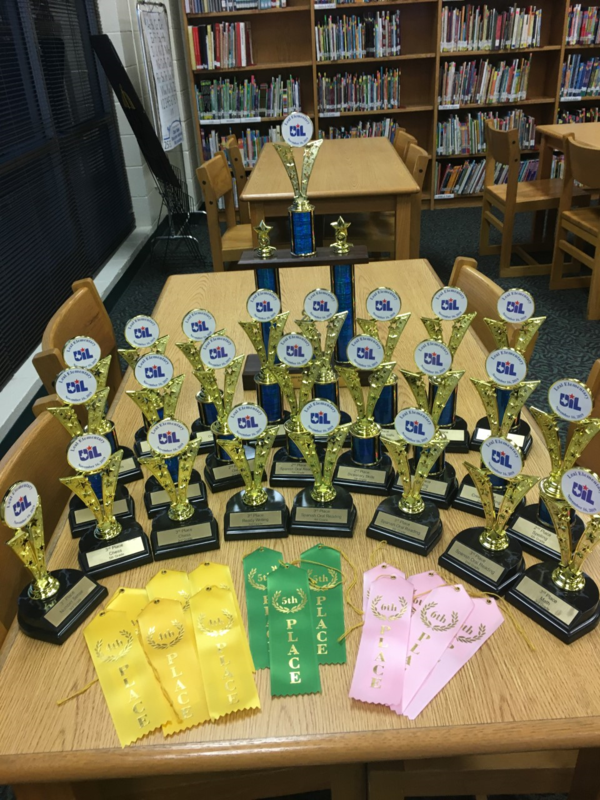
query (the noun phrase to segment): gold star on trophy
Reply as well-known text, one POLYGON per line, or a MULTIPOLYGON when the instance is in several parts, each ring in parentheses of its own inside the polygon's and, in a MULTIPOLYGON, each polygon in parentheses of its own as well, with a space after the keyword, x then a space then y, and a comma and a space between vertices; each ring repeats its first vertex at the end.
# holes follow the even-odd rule
POLYGON ((335 232, 335 241, 329 246, 339 255, 343 255, 349 253, 353 245, 347 241, 348 237, 348 229, 352 223, 347 222, 340 216, 336 222, 330 223, 335 232))
POLYGON ((258 226, 254 228, 258 238, 258 246, 255 250, 255 252, 260 258, 265 260, 272 258, 276 248, 270 244, 270 233, 274 227, 266 224, 265 220, 263 218, 258 226))

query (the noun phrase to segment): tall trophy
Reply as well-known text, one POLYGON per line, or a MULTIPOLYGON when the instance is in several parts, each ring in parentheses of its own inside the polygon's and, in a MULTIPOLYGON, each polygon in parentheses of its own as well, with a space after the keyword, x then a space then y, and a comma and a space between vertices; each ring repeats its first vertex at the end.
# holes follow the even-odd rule
MULTIPOLYGON (((410 313, 400 314, 401 302, 399 295, 392 289, 381 287, 371 292, 367 298, 366 305, 370 319, 359 318, 357 321, 363 333, 380 341, 384 348, 384 361, 389 362, 393 360, 396 347, 410 317, 410 313), (386 325, 387 331, 385 344, 381 339, 379 333, 379 325, 386 325)), ((374 420, 383 428, 393 428, 395 418, 398 412, 398 379, 396 374, 392 371, 387 383, 383 388, 374 410, 374 420)))
MULTIPOLYGON (((562 500, 561 481, 563 474, 574 466, 584 450, 600 429, 600 419, 589 418, 593 408, 592 394, 585 385, 575 379, 563 379, 552 384, 547 395, 552 413, 548 413, 536 408, 529 409, 543 435, 551 461, 551 473, 540 481, 539 503, 527 505, 511 522, 508 533, 522 544, 524 550, 540 558, 556 559, 561 555, 560 542, 556 534, 554 522, 548 507, 548 499, 562 500), (574 424, 573 434, 564 454, 560 438, 559 421, 574 424)), ((584 522, 577 516, 575 508, 571 508, 570 530, 574 546, 583 532, 584 522)))
POLYGON ((141 463, 154 477, 168 495, 169 503, 167 510, 154 517, 152 524, 151 541, 155 561, 219 548, 218 526, 210 509, 197 507, 191 503, 188 495, 193 472, 193 467, 201 443, 197 440, 191 440, 188 428, 177 419, 163 419, 150 428, 147 440, 154 455, 142 459, 141 463))
POLYGON ((334 471, 346 437, 346 430, 339 427, 340 413, 336 406, 327 400, 313 399, 305 404, 299 415, 300 423, 303 429, 290 432, 290 437, 302 454, 313 475, 313 484, 303 489, 294 499, 291 515, 290 534, 348 537, 353 535, 357 514, 351 494, 345 488, 332 486, 334 471), (316 437, 322 438, 327 435, 327 444, 322 463, 317 450, 316 437))
POLYGON ((384 440, 396 468, 403 487, 403 493, 400 499, 393 495, 380 503, 367 530, 367 536, 422 555, 428 554, 442 536, 443 529, 438 508, 432 501, 422 496, 422 488, 429 475, 433 465, 440 459, 448 442, 443 432, 438 430, 433 419, 425 410, 418 408, 403 409, 395 418, 395 428, 400 440, 384 440), (415 463, 411 465, 407 450, 411 444, 415 449, 415 463))
POLYGON ((393 482, 394 472, 390 456, 383 452, 381 441, 381 429, 374 419, 374 409, 383 387, 387 385, 390 376, 395 366, 395 362, 384 363, 384 348, 380 341, 370 336, 360 335, 352 339, 348 347, 348 357, 352 366, 339 366, 338 370, 346 383, 357 409, 357 420, 350 425, 351 449, 340 457, 334 479, 336 485, 361 493, 388 495, 393 482), (370 370, 369 387, 365 403, 359 372, 370 370))
MULTIPOLYGON (((440 289, 432 296, 432 309, 435 316, 431 318, 422 317, 421 319, 431 340, 444 344, 443 321, 452 321, 451 332, 446 346, 453 360, 467 331, 476 315, 476 312, 466 313, 468 304, 467 298, 463 291, 457 287, 446 286, 440 289)), ((449 441, 446 452, 468 452, 470 439, 466 421, 456 414, 458 386, 456 387, 438 419, 438 426, 444 430, 449 441)), ((431 381, 430 386, 430 392, 433 396, 437 389, 435 381, 431 381)))
POLYGON ((107 589, 75 569, 60 569, 49 572, 46 565, 43 519, 41 500, 34 485, 28 481, 18 481, 8 489, 0 506, 0 520, 15 533, 7 544, 30 572, 33 580, 20 594, 17 603, 17 618, 20 629, 28 636, 55 644, 62 644, 107 595, 107 589))
MULTIPOLYGON (((411 390, 419 409, 427 414, 432 419, 437 431, 438 427, 445 433, 447 429, 441 429, 439 422, 465 371, 451 371, 452 357, 449 349, 439 342, 427 340, 417 346, 414 357, 421 371, 413 372, 406 370, 401 371, 411 390), (429 386, 424 382, 428 376, 429 386)), ((450 507, 458 491, 458 484, 454 467, 445 460, 445 448, 441 449, 438 459, 430 465, 430 472, 421 487, 421 493, 425 499, 434 503, 437 507, 446 509, 450 507)), ((414 457, 411 463, 413 470, 420 458, 420 448, 417 442, 414 447, 414 457)), ((399 473, 399 479, 391 491, 402 493, 404 489, 404 481, 399 473)), ((448 445, 449 440, 445 437, 448 445)))
POLYGON ((300 418, 301 411, 310 400, 313 387, 317 374, 320 369, 319 364, 312 361, 313 349, 309 340, 303 335, 296 333, 289 333, 282 338, 278 346, 278 355, 280 363, 274 366, 274 372, 291 412, 284 425, 286 436, 285 446, 276 451, 273 457, 269 481, 272 486, 281 486, 304 487, 312 484, 313 474, 310 466, 305 460, 302 452, 291 437, 292 433, 301 432, 303 428, 300 418), (301 369, 300 388, 296 390, 290 373, 291 369, 301 369))
POLYGON ((122 451, 113 454, 109 442, 105 437, 93 434, 85 434, 72 440, 67 451, 67 459, 77 474, 59 480, 83 501, 93 514, 96 524, 82 535, 79 541, 79 564, 87 575, 102 577, 115 574, 153 561, 147 536, 140 525, 133 519, 123 519, 117 520, 113 512, 113 506, 122 451))
MULTIPOLYGON (((498 313, 502 320, 484 319, 494 338, 498 349, 490 354, 486 367, 489 377, 497 383, 497 401, 502 417, 502 411, 506 406, 511 387, 515 387, 525 377, 527 370, 527 363, 524 357, 527 349, 546 318, 532 316, 535 308, 532 296, 524 290, 513 289, 504 293, 498 300, 498 313), (509 326, 519 325, 514 343, 510 345, 509 326)), ((532 442, 530 427, 518 414, 507 437, 521 449, 524 459, 528 455, 532 442)), ((478 450, 485 439, 491 435, 491 425, 489 419, 482 418, 477 422, 470 444, 471 449, 478 450)))
POLYGON ((594 629, 600 620, 600 608, 598 587, 592 578, 582 570, 584 561, 600 540, 600 483, 597 476, 587 469, 574 468, 566 471, 561 478, 561 499, 547 497, 546 503, 555 527, 560 549, 559 562, 556 558, 535 564, 528 568, 518 582, 512 586, 506 596, 508 601, 564 643, 570 644, 594 629), (573 509, 585 515, 591 515, 575 548, 571 522, 573 509))
POLYGON ((272 144, 284 166, 293 188, 294 200, 288 211, 291 239, 291 255, 303 257, 314 255, 316 251, 314 229, 314 207, 309 201, 307 195, 308 185, 315 161, 323 140, 310 141, 313 134, 313 124, 309 117, 299 112, 293 112, 285 118, 281 126, 281 132, 285 143, 272 144), (299 178, 293 147, 303 148, 301 178, 299 178))
MULTIPOLYGON (((335 350, 335 357, 336 363, 348 364, 347 348, 350 341, 356 334, 355 326, 356 312, 354 276, 354 263, 346 263, 340 264, 336 263, 331 265, 330 272, 331 288, 338 301, 338 307, 341 312, 346 312, 346 316, 337 340, 335 350)), ((335 233, 335 239, 329 248, 338 256, 349 255, 353 246, 348 240, 348 229, 352 223, 346 222, 340 216, 337 221, 330 223, 335 233)))
POLYGON ((232 434, 232 438, 219 439, 218 443, 228 454, 237 467, 244 481, 245 489, 233 495, 227 502, 224 521, 224 536, 225 540, 279 538, 288 536, 289 513, 283 497, 279 492, 262 486, 265 465, 270 453, 277 430, 273 425, 269 427, 267 415, 261 407, 251 403, 243 403, 234 407, 227 418, 228 428, 232 434), (244 441, 255 441, 255 452, 253 466, 249 463, 244 446, 244 441))
POLYGON ((507 534, 506 530, 513 513, 527 493, 538 481, 539 477, 520 474, 523 464, 519 448, 505 438, 493 436, 486 439, 481 448, 482 468, 466 462, 464 463, 480 495, 485 515, 485 526, 469 528, 460 532, 452 541, 447 549, 439 558, 439 564, 484 592, 502 594, 523 574, 525 567, 521 545, 507 534), (494 487, 490 478, 492 474, 506 480, 506 488, 498 511, 496 511, 493 495, 494 487))

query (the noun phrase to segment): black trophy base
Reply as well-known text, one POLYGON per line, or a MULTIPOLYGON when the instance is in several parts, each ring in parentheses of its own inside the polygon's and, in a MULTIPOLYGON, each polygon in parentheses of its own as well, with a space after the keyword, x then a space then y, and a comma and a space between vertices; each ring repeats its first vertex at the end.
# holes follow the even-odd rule
POLYGON ((332 501, 321 503, 314 500, 311 495, 311 488, 304 488, 294 499, 291 513, 290 534, 301 535, 309 535, 352 538, 357 516, 357 512, 351 494, 341 487, 336 487, 336 496, 332 501))
MULTIPOLYGON (((144 503, 148 517, 151 519, 165 511, 169 508, 170 504, 168 495, 153 475, 146 481, 144 495, 144 503)), ((194 507, 201 509, 207 508, 207 498, 206 487, 197 470, 193 469, 191 475, 187 495, 190 502, 194 507)))
MULTIPOLYGON (((428 478, 423 483, 421 491, 421 495, 425 501, 429 501, 439 508, 444 509, 448 509, 452 504, 458 493, 458 484, 454 467, 446 462, 443 472, 438 476, 428 478)), ((403 487, 401 482, 398 478, 396 482, 392 487, 392 493, 403 494, 403 487)), ((411 471, 414 475, 414 462, 410 460, 411 471)))
POLYGON ((467 453, 470 449, 470 437, 467 422, 462 418, 456 415, 453 425, 449 428, 440 428, 441 432, 446 434, 449 441, 444 453, 467 453))
POLYGON ((485 548, 478 542, 484 527, 473 527, 460 532, 452 541, 446 550, 438 559, 438 563, 450 572, 462 578, 481 591, 503 595, 524 572, 525 564, 520 544, 511 539, 508 547, 501 551, 492 551, 485 548))
POLYGON ((425 556, 429 553, 441 538, 443 530, 438 508, 430 501, 425 501, 425 508, 420 514, 410 515, 400 510, 398 496, 390 496, 380 503, 366 532, 367 537, 380 541, 384 541, 396 547, 425 556))
MULTIPOLYGON (((523 459, 526 458, 532 446, 532 439, 530 426, 521 418, 515 430, 513 430, 507 435, 508 440, 521 449, 523 459)), ((491 435, 489 423, 487 417, 482 417, 477 423, 470 441, 470 449, 476 451, 480 450, 481 444, 491 435)))
MULTIPOLYGON (((521 544, 523 550, 541 559, 551 559, 560 560, 560 550, 557 537, 553 527, 543 525, 538 519, 538 503, 525 506, 518 515, 514 515, 506 532, 521 544)), ((584 529, 584 523, 577 515, 571 529, 573 545, 577 543, 584 529)))
POLYGON ((79 564, 86 574, 100 578, 119 573, 149 563, 153 560, 148 537, 140 525, 135 521, 122 522, 122 531, 118 536, 110 540, 100 539, 93 530, 88 532, 81 537, 79 544, 79 564))
POLYGON ((192 423, 191 428, 192 434, 196 434, 193 438, 201 440, 201 445, 199 449, 199 454, 205 454, 213 451, 214 447, 214 439, 212 431, 210 427, 203 424, 199 418, 192 423))
POLYGON ((218 524, 210 510, 194 508, 194 513, 190 518, 184 521, 171 520, 166 511, 155 517, 152 524, 151 541, 153 554, 156 561, 179 557, 220 548, 218 524))
MULTIPOLYGON (((73 538, 79 538, 87 532, 94 530, 96 523, 95 519, 92 513, 78 496, 73 496, 70 501, 69 508, 69 522, 71 531, 73 538)), ((114 500, 113 508, 113 512, 116 518, 120 521, 130 521, 135 519, 135 504, 126 487, 117 483, 114 500)))
POLYGON ((266 489, 268 497, 266 503, 257 507, 247 506, 242 499, 242 491, 234 495, 227 502, 224 519, 224 540, 284 538, 288 536, 289 520, 289 513, 283 496, 278 492, 271 489, 266 489))
POLYGON ((119 446, 123 453, 118 479, 120 483, 125 484, 140 480, 143 478, 143 472, 132 449, 127 447, 119 446))
POLYGON ((21 593, 18 599, 17 616, 19 627, 29 637, 58 645, 63 644, 100 603, 108 596, 108 590, 78 570, 72 569, 59 569, 49 573, 61 583, 58 592, 52 597, 46 600, 37 600, 30 597, 28 585, 21 593))
POLYGON ((390 457, 384 452, 378 464, 372 466, 365 466, 357 464, 352 460, 351 452, 347 451, 339 458, 335 473, 333 482, 335 486, 339 486, 353 492, 375 495, 389 495, 394 480, 395 472, 390 457))
MULTIPOLYGON (((223 461, 217 458, 213 451, 206 457, 204 471, 204 477, 212 493, 217 493, 237 488, 242 488, 244 484, 243 478, 233 461, 223 461)), ((251 468, 254 460, 251 457, 252 450, 247 446, 245 448, 247 457, 251 468)), ((263 471, 263 480, 266 480, 266 475, 263 471)))
MULTIPOLYGON (((485 516, 483 508, 479 494, 471 478, 467 474, 460 485, 457 494, 452 504, 453 508, 484 518, 485 516)), ((495 509, 498 510, 503 499, 505 487, 494 487, 493 492, 495 509)), ((515 510, 515 515, 520 513, 525 505, 525 498, 523 498, 515 510)))
POLYGON ((571 592, 560 589, 552 580, 551 575, 557 565, 557 561, 547 561, 530 566, 519 580, 511 587, 506 596, 507 601, 546 630, 566 644, 570 644, 596 628, 600 619, 600 595, 596 583, 584 573, 585 585, 580 591, 571 592))
POLYGON ((307 463, 303 460, 299 460, 292 458, 285 447, 276 451, 273 456, 269 479, 270 486, 283 487, 295 487, 302 488, 314 485, 314 477, 307 463))

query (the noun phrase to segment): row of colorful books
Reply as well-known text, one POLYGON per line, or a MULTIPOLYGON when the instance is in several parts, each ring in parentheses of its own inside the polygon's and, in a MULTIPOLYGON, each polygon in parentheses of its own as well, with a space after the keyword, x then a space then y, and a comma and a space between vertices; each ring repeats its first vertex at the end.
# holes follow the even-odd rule
MULTIPOLYGON (((436 162, 435 185, 435 197, 438 199, 477 194, 483 191, 485 172, 485 159, 479 159, 471 161, 465 161, 457 165, 436 162)), ((519 181, 528 181, 535 180, 539 164, 538 158, 521 161, 519 181)), ((508 165, 496 164, 494 183, 499 184, 506 183, 508 179, 508 165)))
POLYGON ((566 44, 569 45, 576 45, 581 44, 585 45, 600 44, 600 29, 599 22, 600 20, 599 7, 590 7, 582 9, 581 5, 577 4, 569 7, 566 44))
POLYGON ((476 114, 468 114, 462 119, 456 114, 452 115, 446 120, 437 122, 437 142, 436 151, 437 155, 465 155, 485 153, 486 149, 485 136, 486 120, 493 120, 495 127, 501 130, 519 129, 519 142, 521 149, 534 149, 536 145, 535 139, 536 127, 536 122, 534 118, 525 114, 522 109, 516 109, 500 116, 499 112, 480 112, 476 114))
POLYGON ((221 69, 250 66, 254 64, 250 22, 220 22, 212 25, 188 26, 188 35, 192 65, 192 69, 221 69))
POLYGON ((597 106, 592 108, 572 109, 560 109, 557 116, 557 123, 563 123, 568 124, 572 123, 595 122, 600 122, 600 107, 597 106))
POLYGON ((200 81, 200 86, 196 85, 196 98, 199 118, 201 122, 207 120, 226 122, 235 119, 243 119, 284 116, 293 111, 301 111, 300 80, 291 76, 285 81, 280 74, 269 82, 257 83, 255 75, 242 81, 226 78, 200 81))
POLYGON ((194 14, 228 12, 259 9, 264 10, 274 8, 286 8, 286 0, 185 0, 185 9, 187 14, 194 14))
POLYGON ((530 68, 530 59, 515 59, 510 63, 503 61, 495 65, 488 60, 481 59, 459 64, 453 61, 445 63, 440 75, 439 99, 440 109, 458 108, 462 105, 503 102, 513 102, 526 99, 530 68))
POLYGON ((562 67, 560 94, 561 100, 577 100, 582 97, 591 96, 600 96, 600 56, 586 59, 579 54, 574 54, 568 56, 562 67))
POLYGON ((386 69, 373 74, 358 74, 349 73, 332 76, 319 73, 317 83, 318 110, 321 115, 333 112, 365 110, 370 111, 400 107, 400 69, 386 69))
MULTIPOLYGON (((281 130, 279 125, 270 126, 267 133, 249 128, 238 134, 238 145, 240 149, 244 166, 248 168, 255 166, 259 154, 263 146, 269 142, 282 142, 281 130)), ((208 130, 201 127, 201 143, 204 161, 211 158, 221 149, 227 138, 234 131, 208 130)))
POLYGON ((372 121, 361 121, 355 124, 344 126, 330 126, 327 131, 321 129, 318 133, 319 138, 335 139, 362 138, 385 137, 393 141, 398 127, 397 121, 390 118, 385 118, 372 121))
POLYGON ((400 11, 392 12, 387 11, 370 14, 334 17, 330 15, 315 26, 317 61, 343 60, 348 59, 393 57, 399 55, 401 50, 400 35, 400 11))
POLYGON ((520 8, 516 6, 501 12, 486 5, 478 6, 467 5, 460 8, 443 7, 441 25, 441 52, 452 52, 507 49, 518 49, 539 47, 541 42, 542 10, 535 7, 520 8))

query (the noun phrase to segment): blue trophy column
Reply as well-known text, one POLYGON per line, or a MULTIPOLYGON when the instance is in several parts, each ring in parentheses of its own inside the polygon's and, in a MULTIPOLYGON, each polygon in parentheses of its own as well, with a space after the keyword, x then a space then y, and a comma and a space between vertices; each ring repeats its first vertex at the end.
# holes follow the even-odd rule
POLYGON ((347 314, 336 344, 335 359, 339 363, 348 363, 347 350, 348 345, 355 333, 355 309, 354 294, 353 265, 335 265, 331 267, 331 287, 338 300, 338 314, 346 310, 347 314))
POLYGON ((291 236, 291 252, 293 256, 309 256, 314 254, 315 250, 314 221, 312 206, 310 210, 302 211, 297 211, 292 208, 289 211, 289 220, 291 236))

